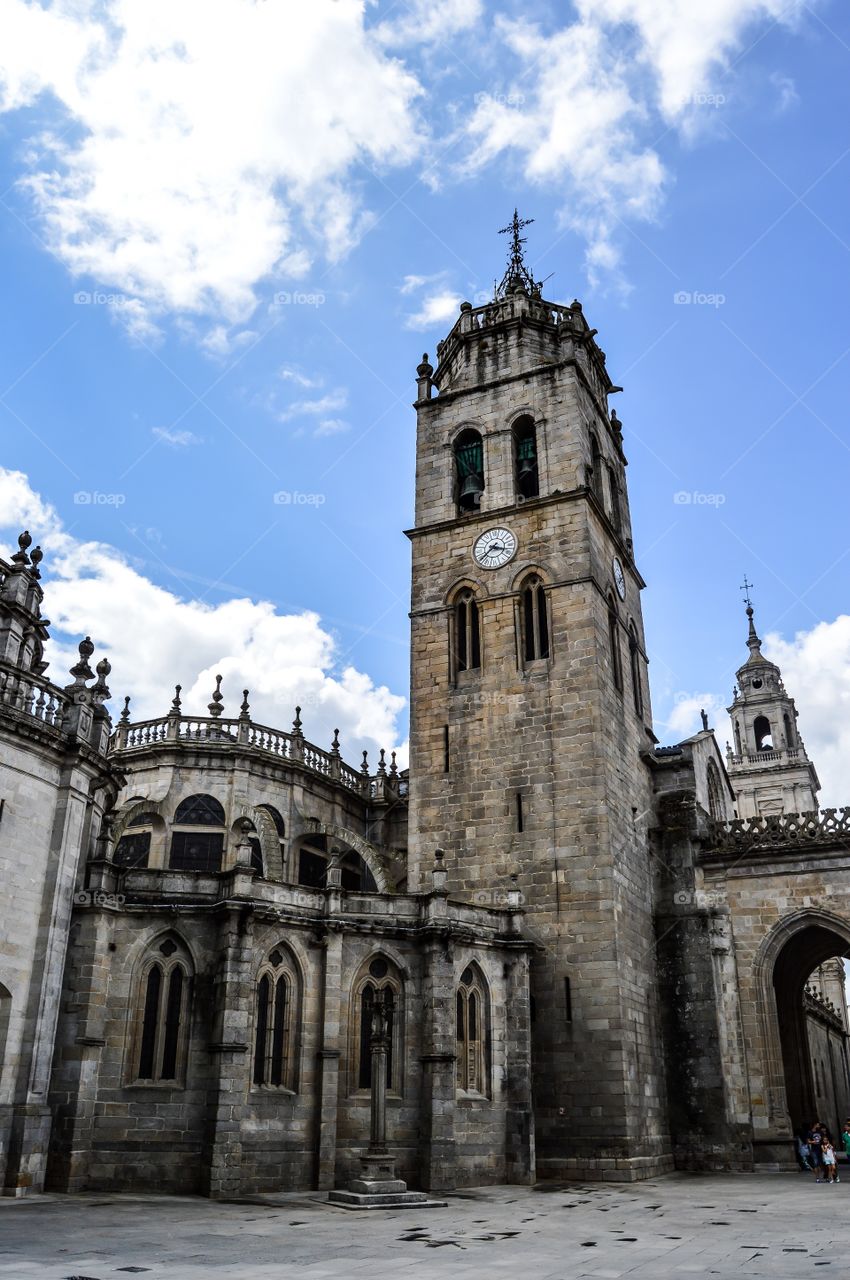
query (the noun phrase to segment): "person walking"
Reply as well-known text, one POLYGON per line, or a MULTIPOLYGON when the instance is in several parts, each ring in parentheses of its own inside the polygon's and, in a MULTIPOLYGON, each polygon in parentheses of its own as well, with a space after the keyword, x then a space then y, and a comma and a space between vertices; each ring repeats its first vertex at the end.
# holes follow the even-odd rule
MULTIPOLYGON (((803 1125, 798 1131, 796 1137, 796 1147, 799 1170, 802 1173, 813 1170, 810 1157, 810 1149, 808 1139, 808 1129, 803 1125)), ((850 1130, 846 1135, 850 1140, 850 1130)))
POLYGON ((822 1174, 823 1170, 822 1153, 822 1136, 819 1122, 815 1121, 811 1125, 808 1135, 809 1155, 812 1172, 814 1173, 816 1182, 820 1184, 823 1180, 822 1174))
POLYGON ((828 1137, 821 1145, 821 1153, 825 1177, 826 1182, 831 1184, 838 1181, 835 1151, 828 1137))

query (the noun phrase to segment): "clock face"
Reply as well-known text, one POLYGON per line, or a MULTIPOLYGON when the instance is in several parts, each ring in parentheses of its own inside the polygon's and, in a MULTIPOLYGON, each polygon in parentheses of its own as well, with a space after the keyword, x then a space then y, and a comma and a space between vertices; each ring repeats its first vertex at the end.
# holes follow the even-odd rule
POLYGON ((490 569, 496 569, 508 563, 515 556, 518 546, 516 536, 508 529, 504 527, 495 527, 481 534, 474 542, 473 553, 476 563, 483 568, 490 569))
POLYGON ((612 563, 612 569, 616 587, 618 594, 623 601, 626 597, 626 583, 623 569, 619 559, 615 557, 612 563))

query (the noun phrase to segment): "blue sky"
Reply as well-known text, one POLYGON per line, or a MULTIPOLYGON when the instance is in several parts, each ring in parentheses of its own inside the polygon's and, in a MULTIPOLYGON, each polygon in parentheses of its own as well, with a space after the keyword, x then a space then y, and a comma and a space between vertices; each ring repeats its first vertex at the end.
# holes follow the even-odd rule
POLYGON ((23 520, 44 543, 59 678, 71 638, 87 630, 112 659, 114 694, 133 693, 140 715, 167 709, 168 687, 179 679, 199 710, 221 669, 234 714, 244 679, 257 693, 257 717, 285 727, 300 699, 307 736, 321 743, 340 721, 347 748, 401 744, 406 735, 409 546, 401 531, 412 523, 415 365, 448 329, 462 297, 479 302, 503 269, 504 239, 496 234, 517 205, 530 218, 528 256, 553 301, 580 297, 619 383, 637 561, 648 583, 644 604, 657 735, 669 742, 697 728, 699 706, 709 706, 719 730, 746 638, 739 583, 753 580, 758 624, 798 700, 802 730, 826 784, 824 800, 837 804, 850 731, 850 542, 846 514, 850 345, 845 309, 850 243, 849 20, 836 1, 720 0, 701 16, 684 0, 584 0, 575 6, 544 3, 283 3, 35 5, 5 0, 0 140, 5 305, 0 311, 0 417, 4 441, 0 525, 5 545, 23 520))

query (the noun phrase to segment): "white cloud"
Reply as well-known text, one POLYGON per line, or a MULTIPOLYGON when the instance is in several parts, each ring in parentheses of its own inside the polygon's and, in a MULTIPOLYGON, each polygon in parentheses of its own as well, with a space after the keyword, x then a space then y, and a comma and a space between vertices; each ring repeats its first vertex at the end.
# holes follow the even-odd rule
POLYGON ((26 526, 44 549, 45 608, 52 620, 49 675, 60 685, 69 682, 65 674, 76 657, 77 638, 89 633, 97 646, 95 661, 106 654, 113 666, 110 682, 116 700, 130 692, 134 719, 150 718, 167 712, 176 682, 182 683, 185 711, 205 715, 217 672, 224 676, 225 714, 237 714, 243 688, 248 687, 255 721, 288 730, 296 704, 301 704, 306 738, 322 746, 329 745, 335 726, 340 728, 344 757, 356 765, 360 750, 368 747, 373 765, 377 748, 395 744, 397 718, 406 701, 343 660, 336 641, 313 611, 281 615, 270 602, 237 597, 215 605, 185 598, 152 582, 117 550, 103 542, 81 542, 64 531, 55 510, 32 490, 25 475, 0 468, 0 527, 5 533, 0 554, 8 555, 19 530, 26 526))
POLYGON ((224 325, 215 325, 202 337, 200 345, 208 354, 218 357, 224 357, 245 346, 257 338, 256 332, 249 329, 243 329, 234 332, 224 325))
POLYGON ((348 394, 345 388, 338 388, 320 397, 313 399, 302 399, 291 404, 279 414, 280 420, 285 421, 304 416, 323 416, 332 414, 341 409, 345 408, 348 400, 348 394))
POLYGON ((388 45, 422 44, 443 44, 462 32, 476 25, 484 14, 483 0, 442 0, 438 3, 433 0, 406 0, 406 4, 396 7, 395 13, 403 15, 379 25, 377 29, 377 37, 388 45))
POLYGON ((805 8, 804 0, 722 0, 698 5, 692 0, 576 0, 577 20, 550 35, 531 23, 496 17, 495 32, 516 61, 517 74, 498 91, 477 94, 475 109, 465 127, 471 145, 461 169, 473 175, 507 153, 517 154, 527 182, 562 186, 565 198, 563 222, 584 234, 589 246, 587 264, 591 279, 618 271, 618 226, 625 219, 652 220, 658 216, 668 178, 651 137, 658 132, 659 119, 689 135, 706 116, 707 100, 722 97, 730 53, 740 48, 757 22, 791 23, 805 8))
POLYGON ((206 313, 228 323, 243 321, 254 310, 259 283, 283 268, 300 275, 309 266, 311 238, 332 259, 354 244, 365 222, 356 189, 346 183, 351 166, 362 161, 369 167, 409 163, 422 142, 413 109, 420 85, 364 27, 364 6, 356 0, 310 0, 309 4, 215 0, 57 0, 50 9, 26 0, 3 0, 4 39, 0 51, 0 109, 13 110, 44 100, 60 104, 51 128, 28 141, 33 171, 26 180, 47 242, 72 273, 122 288, 135 308, 120 317, 149 334, 159 313, 206 313))
POLYGON ((202 438, 187 430, 176 430, 154 427, 152 431, 153 436, 158 440, 171 446, 180 448, 203 443, 202 438))
POLYGON ((673 742, 681 741, 703 729, 699 713, 703 710, 707 713, 710 727, 714 728, 722 749, 728 719, 721 697, 709 691, 676 695, 668 720, 663 725, 667 737, 673 742))
POLYGON ((794 80, 790 77, 774 71, 770 77, 770 81, 776 90, 778 95, 777 108, 778 112, 783 113, 799 103, 799 95, 794 80))
POLYGON ((422 330, 447 323, 457 318, 462 295, 447 289, 441 289, 423 298, 419 311, 406 317, 404 326, 409 329, 422 330))
POLYGON ((342 419, 334 418, 328 418, 320 421, 313 434, 316 437, 324 437, 343 433, 350 430, 350 424, 342 419))
POLYGON ((314 389, 322 386, 322 380, 310 377, 294 367, 284 366, 279 370, 279 375, 283 381, 291 381, 296 385, 304 389, 314 389))
POLYGON ((809 755, 817 769, 823 789, 819 798, 821 806, 850 805, 850 659, 850 616, 841 615, 831 622, 822 622, 809 631, 799 632, 790 642, 775 634, 768 634, 763 645, 763 653, 780 666, 785 687, 795 701, 799 715, 798 725, 809 755))

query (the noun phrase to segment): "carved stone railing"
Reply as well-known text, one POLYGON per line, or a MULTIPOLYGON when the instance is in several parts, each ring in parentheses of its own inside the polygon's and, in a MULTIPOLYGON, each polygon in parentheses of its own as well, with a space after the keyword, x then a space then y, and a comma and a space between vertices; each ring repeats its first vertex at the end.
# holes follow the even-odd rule
POLYGON ((787 748, 783 750, 768 750, 751 753, 737 754, 730 754, 726 757, 730 765, 736 767, 750 767, 757 768, 767 763, 792 763, 803 757, 799 748, 787 748))
POLYGON ((110 752, 124 754, 171 742, 189 744, 246 746, 274 757, 299 763, 313 773, 337 782, 350 791, 375 799, 407 796, 407 780, 385 773, 377 774, 356 770, 342 760, 338 753, 324 750, 306 741, 300 733, 290 733, 254 723, 245 717, 236 718, 170 715, 134 723, 120 722, 110 740, 110 752))
POLYGON ((7 707, 35 721, 53 728, 59 729, 68 704, 68 697, 44 677, 21 671, 0 669, 0 706, 7 707))
POLYGON ((800 847, 810 847, 819 845, 850 844, 850 806, 838 809, 832 808, 800 814, 782 814, 757 816, 746 819, 735 819, 727 823, 713 822, 709 823, 709 840, 707 846, 710 851, 727 852, 742 852, 774 849, 778 851, 800 847))
POLYGON ((822 1018, 832 1024, 836 1030, 843 1032, 845 1028, 845 1023, 840 1011, 831 1000, 815 987, 807 985, 804 990, 803 997, 803 1006, 806 1011, 822 1018))

